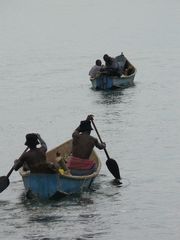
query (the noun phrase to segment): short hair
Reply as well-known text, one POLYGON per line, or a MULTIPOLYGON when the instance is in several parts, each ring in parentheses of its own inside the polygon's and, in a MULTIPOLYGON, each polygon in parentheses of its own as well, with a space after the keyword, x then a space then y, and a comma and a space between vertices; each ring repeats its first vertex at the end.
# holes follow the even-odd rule
POLYGON ((103 58, 105 61, 109 59, 110 58, 108 54, 105 54, 103 57, 103 58))
POLYGON ((100 59, 97 59, 96 61, 96 65, 99 66, 101 66, 102 63, 100 59))

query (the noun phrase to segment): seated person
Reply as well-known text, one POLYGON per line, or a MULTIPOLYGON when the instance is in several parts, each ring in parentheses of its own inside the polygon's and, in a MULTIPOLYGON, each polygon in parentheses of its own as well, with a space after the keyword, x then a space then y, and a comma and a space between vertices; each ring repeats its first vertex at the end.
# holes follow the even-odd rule
POLYGON ((29 170, 33 173, 53 173, 57 172, 57 170, 56 166, 52 163, 46 161, 46 156, 47 146, 46 144, 39 134, 33 133, 31 133, 26 135, 26 140, 25 145, 28 146, 29 150, 29 151, 23 153, 19 159, 17 160, 15 160, 14 168, 16 171, 21 167, 23 166, 23 168, 25 171, 29 170), (37 148, 38 143, 39 144, 41 144, 41 148, 37 148))
POLYGON ((133 66, 130 65, 126 68, 125 69, 123 72, 124 75, 127 76, 128 76, 134 73, 134 69, 133 66))
POLYGON ((121 71, 120 67, 117 60, 115 59, 117 58, 113 58, 106 54, 103 57, 103 58, 105 62, 105 66, 102 70, 102 72, 111 76, 120 76, 122 74, 121 71))
POLYGON ((89 72, 90 77, 93 78, 98 77, 96 76, 100 75, 100 72, 102 68, 102 65, 101 60, 97 59, 94 66, 93 66, 89 72))
POLYGON ((96 170, 96 166, 95 162, 89 159, 90 156, 94 147, 96 147, 99 149, 103 149, 106 147, 105 143, 100 143, 97 139, 90 135, 92 129, 90 120, 93 119, 93 115, 88 115, 86 120, 81 122, 78 128, 74 131, 72 135, 73 139, 72 144, 72 155, 69 159, 67 163, 67 167, 69 168, 72 175, 87 175, 91 174, 96 170))

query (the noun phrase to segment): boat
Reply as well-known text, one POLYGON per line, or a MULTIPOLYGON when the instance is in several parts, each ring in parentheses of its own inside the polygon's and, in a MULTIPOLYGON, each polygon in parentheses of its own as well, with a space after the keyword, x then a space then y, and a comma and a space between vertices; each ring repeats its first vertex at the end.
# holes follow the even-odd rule
MULTIPOLYGON (((75 176, 66 174, 61 171, 57 172, 49 172, 45 171, 32 173, 28 170, 26 171, 21 168, 20 167, 19 172, 23 180, 24 185, 26 193, 26 196, 31 198, 36 197, 42 199, 50 199, 62 197, 72 194, 81 193, 88 190, 91 186, 95 179, 99 174, 101 167, 101 162, 98 156, 94 150, 93 150, 90 158, 95 162, 97 167, 96 171, 89 175, 83 176, 75 176)), ((47 152, 47 161, 52 163, 56 163, 56 153, 58 152, 64 161, 71 155, 72 143, 72 139, 71 139, 58 146, 47 152)))
POLYGON ((90 77, 90 80, 92 85, 92 89, 97 90, 104 90, 120 88, 123 89, 134 85, 134 80, 136 73, 137 70, 136 69, 124 55, 122 52, 120 56, 115 57, 120 67, 123 69, 122 74, 118 74, 115 76, 108 73, 110 72, 103 71, 96 75, 96 77, 90 77))

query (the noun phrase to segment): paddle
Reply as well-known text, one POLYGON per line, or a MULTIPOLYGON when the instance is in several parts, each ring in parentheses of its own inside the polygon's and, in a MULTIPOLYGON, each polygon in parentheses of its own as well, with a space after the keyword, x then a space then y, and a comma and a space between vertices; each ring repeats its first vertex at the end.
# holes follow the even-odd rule
MULTIPOLYGON (((119 168, 117 163, 114 159, 110 158, 108 153, 106 149, 106 147, 104 150, 107 157, 108 158, 106 162, 107 167, 113 176, 114 176, 117 183, 121 184, 120 179, 121 179, 120 174, 119 168)), ((91 119, 91 121, 96 132, 98 136, 101 143, 103 142, 98 131, 94 122, 95 121, 91 119)))
MULTIPOLYGON (((9 185, 10 184, 9 177, 13 171, 14 169, 14 164, 13 166, 10 170, 6 176, 1 176, 0 179, 0 193, 6 189, 9 185)), ((27 151, 28 150, 28 146, 24 151, 23 153, 27 151)))

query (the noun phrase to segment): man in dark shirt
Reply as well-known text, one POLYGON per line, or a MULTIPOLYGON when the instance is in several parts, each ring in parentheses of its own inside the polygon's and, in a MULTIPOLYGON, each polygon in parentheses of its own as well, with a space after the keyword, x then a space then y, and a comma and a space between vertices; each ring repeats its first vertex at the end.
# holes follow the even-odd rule
POLYGON ((104 72, 104 73, 109 75, 112 76, 118 76, 118 77, 122 75, 122 72, 118 62, 116 59, 117 58, 110 57, 109 55, 105 54, 103 57, 103 58, 105 62, 105 66, 103 70, 100 72, 104 72))

